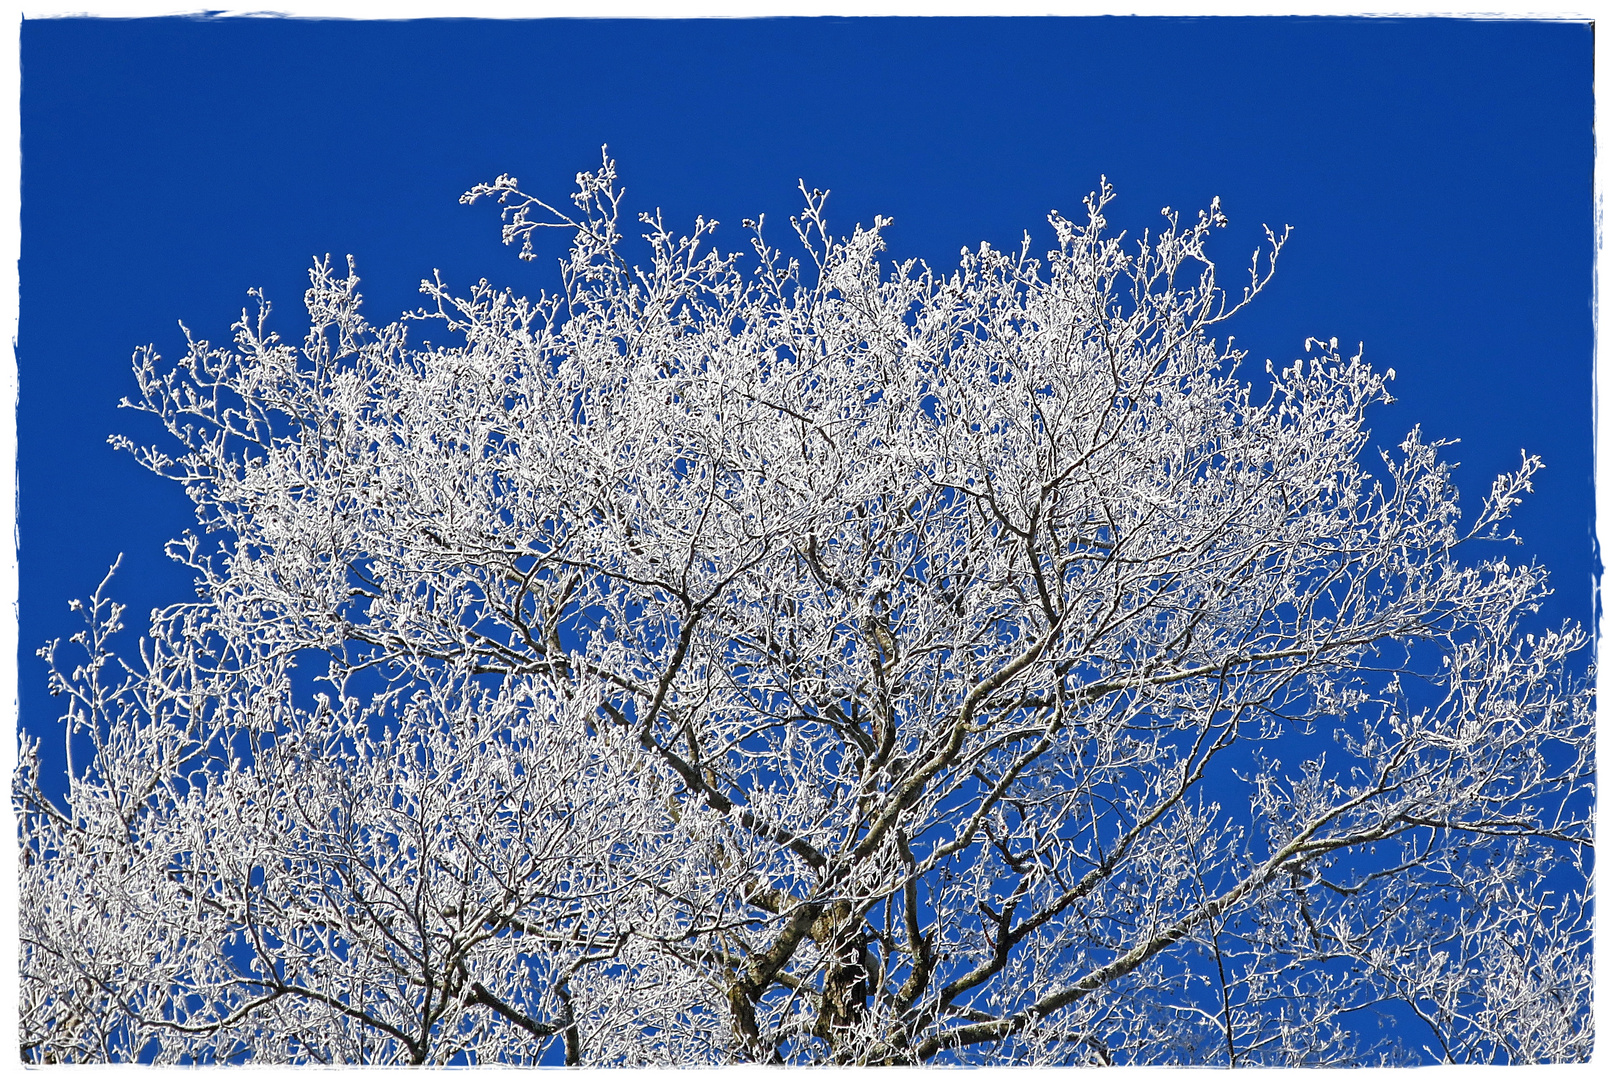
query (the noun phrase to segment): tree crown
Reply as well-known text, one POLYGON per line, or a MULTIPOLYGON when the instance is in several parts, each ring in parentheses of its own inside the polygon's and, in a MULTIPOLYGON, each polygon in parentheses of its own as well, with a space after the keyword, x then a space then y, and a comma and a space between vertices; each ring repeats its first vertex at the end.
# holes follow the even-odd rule
POLYGON ((198 599, 155 612, 135 663, 110 651, 123 611, 96 592, 71 670, 45 647, 72 738, 90 739, 61 805, 44 795, 28 753, 16 787, 24 824, 24 1042, 34 1060, 157 1055, 158 1060, 583 1061, 1318 1063, 1413 1060, 1431 1030, 1445 1059, 1560 1060, 1589 1052, 1582 856, 1589 843, 1590 703, 1571 657, 1586 641, 1578 627, 1520 633, 1548 585, 1540 567, 1458 555, 1477 539, 1498 539, 1541 462, 1527 454, 1465 521, 1439 445, 1414 431, 1369 470, 1367 416, 1392 377, 1316 338, 1257 390, 1210 330, 1262 291, 1286 235, 1272 234, 1236 298, 1219 288, 1205 246, 1220 205, 1129 244, 1106 232, 1107 183, 1087 200, 1084 221, 1051 214, 1052 251, 965 249, 955 270, 880 262, 886 218, 835 239, 816 189, 791 225, 802 254, 789 256, 750 220, 748 255, 720 253, 703 218, 686 237, 643 214, 647 266, 622 256, 621 190, 608 157, 561 210, 502 177, 463 196, 500 205, 504 240, 532 259, 540 228, 569 237, 560 290, 528 300, 480 282, 464 296, 429 278, 426 307, 382 328, 363 319, 354 269, 315 262, 300 348, 270 331, 263 297, 224 347, 194 337, 176 366, 138 351, 134 407, 160 419, 178 449, 115 441, 191 496, 200 526, 169 547, 197 575, 198 599), (1354 1018, 1395 1008, 1418 1033, 1372 1044, 1354 1018))

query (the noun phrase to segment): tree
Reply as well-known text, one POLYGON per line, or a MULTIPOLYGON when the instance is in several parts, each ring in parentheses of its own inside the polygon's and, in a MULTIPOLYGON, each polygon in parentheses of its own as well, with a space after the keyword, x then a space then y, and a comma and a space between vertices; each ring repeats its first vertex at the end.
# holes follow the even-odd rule
POLYGON ((1369 467, 1367 415, 1393 377, 1321 340, 1254 388, 1243 355, 1208 335, 1268 282, 1284 237, 1271 234, 1239 298, 1220 290, 1204 248, 1220 206, 1131 244, 1105 233, 1106 183, 1077 223, 1053 213, 1051 252, 965 250, 955 271, 879 263, 885 219, 835 240, 820 191, 807 191, 791 259, 752 221, 746 257, 709 250, 710 220, 681 237, 646 214, 647 268, 621 255, 621 191, 608 158, 562 210, 523 193, 508 176, 466 194, 502 205, 503 238, 531 259, 540 228, 570 236, 560 290, 527 301, 481 282, 464 297, 426 280, 427 307, 381 329, 361 318, 356 276, 316 262, 300 349, 271 333, 262 296, 223 348, 195 338, 175 367, 141 349, 133 407, 161 420, 180 450, 117 442, 192 498, 200 525, 169 548, 197 577, 197 599, 156 611, 133 661, 112 652, 124 610, 96 590, 70 662, 57 641, 41 650, 67 711, 68 793, 52 799, 28 740, 14 793, 22 824, 22 1051, 27 1060, 692 1063, 696 1061, 1293 1064, 1583 1060, 1588 1054, 1591 707, 1579 627, 1524 630, 1548 587, 1541 567, 1459 554, 1496 539, 1541 462, 1527 455, 1465 521, 1439 445, 1413 432, 1369 467))

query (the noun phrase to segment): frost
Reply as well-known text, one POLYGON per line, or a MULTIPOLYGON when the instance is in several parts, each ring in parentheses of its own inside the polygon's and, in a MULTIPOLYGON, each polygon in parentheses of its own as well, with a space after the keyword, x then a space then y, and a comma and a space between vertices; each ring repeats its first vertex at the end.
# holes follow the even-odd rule
POLYGON ((645 265, 628 259, 615 166, 607 157, 567 205, 532 198, 508 175, 465 194, 500 207, 504 241, 535 258, 548 231, 565 240, 561 291, 526 300, 481 282, 462 293, 430 278, 424 309, 383 328, 364 320, 353 266, 314 265, 301 346, 275 337, 261 296, 224 346, 193 338, 175 366, 142 349, 131 403, 167 428, 166 448, 118 443, 190 496, 198 525, 168 550, 197 575, 198 599, 156 611, 133 654, 113 651, 122 613, 103 588, 78 607, 86 629, 43 650, 64 714, 71 781, 65 803, 46 796, 30 742, 14 787, 21 824, 22 1043, 27 1061, 709 1064, 717 1063, 1380 1064, 1440 1059, 1505 1062, 1579 1060, 1590 1052, 1587 893, 1591 719, 1578 627, 1521 636, 1518 623, 1548 589, 1542 570, 1466 554, 1502 529, 1540 462, 1528 455, 1464 518, 1440 447, 1413 431, 1394 453, 1369 453, 1368 415, 1391 378, 1319 337, 1255 389, 1236 378, 1244 355, 1210 333, 1266 285, 1285 235, 1272 234, 1235 295, 1221 290, 1203 249, 1220 205, 1136 242, 1106 234, 1107 183, 1087 200, 1084 222, 1052 215, 1053 250, 964 247, 955 270, 880 263, 886 218, 835 239, 822 191, 805 188, 788 255, 748 219, 745 256, 721 252, 712 220, 683 235, 644 215, 645 265), (1373 1009, 1390 1002, 1423 1025, 1380 1031, 1373 1009))

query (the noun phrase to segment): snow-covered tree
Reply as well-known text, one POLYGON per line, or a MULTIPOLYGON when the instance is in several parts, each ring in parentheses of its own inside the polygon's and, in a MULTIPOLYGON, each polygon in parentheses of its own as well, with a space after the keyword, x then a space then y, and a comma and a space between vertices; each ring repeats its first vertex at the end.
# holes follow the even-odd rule
POLYGON ((271 333, 262 296, 224 347, 196 338, 176 366, 137 352, 134 408, 154 415, 175 442, 125 448, 193 500, 199 525, 169 548, 197 576, 197 599, 156 611, 136 651, 113 652, 125 612, 98 588, 71 643, 41 649, 67 712, 66 796, 26 739, 14 796, 22 824, 22 1046, 27 1061, 1100 1063, 1298 1064, 1580 1060, 1588 1055, 1591 704, 1580 628, 1535 626, 1545 571, 1503 559, 1506 520, 1541 463, 1528 455, 1464 516, 1438 444, 1413 433, 1380 454, 1366 424, 1391 378, 1325 340, 1263 375, 1209 333, 1266 284, 1283 237, 1271 234, 1239 296, 1219 289, 1204 248, 1220 206, 1132 242, 1105 232, 1106 185, 1076 221, 1052 214, 1052 251, 966 249, 955 271, 881 263, 883 219, 836 240, 810 190, 788 255, 753 221, 744 255, 712 249, 713 220, 682 236, 644 214, 647 266, 622 254, 621 191, 608 158, 564 208, 528 196, 507 176, 465 195, 502 205, 504 239, 531 259, 540 228, 570 237, 560 288, 528 301, 480 282, 463 296, 429 279, 426 307, 385 328, 364 321, 354 273, 316 262, 300 348, 271 333))

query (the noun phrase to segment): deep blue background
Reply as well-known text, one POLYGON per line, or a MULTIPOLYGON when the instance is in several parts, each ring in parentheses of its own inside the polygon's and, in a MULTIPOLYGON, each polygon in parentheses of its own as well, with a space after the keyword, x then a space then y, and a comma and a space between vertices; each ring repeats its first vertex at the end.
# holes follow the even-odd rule
POLYGON ((77 628, 65 602, 89 591, 119 551, 127 553, 115 594, 131 604, 130 648, 150 606, 188 597, 187 575, 160 552, 190 521, 185 497, 106 446, 107 434, 157 435, 115 402, 131 391, 130 350, 151 341, 171 360, 184 351, 175 319, 220 342, 254 286, 267 289, 283 337, 301 339, 306 269, 313 254, 356 255, 371 318, 384 323, 418 302, 416 284, 435 267, 462 289, 481 276, 528 293, 554 281, 555 236, 534 265, 499 246, 494 211, 458 205, 460 192, 505 171, 556 203, 609 142, 635 211, 660 206, 679 225, 702 213, 724 221, 718 244, 740 245, 739 218, 766 211, 775 240, 786 239, 796 180, 831 189, 830 221, 846 232, 880 212, 895 217, 891 255, 949 264, 963 244, 1016 245, 1023 228, 1050 247, 1049 208, 1074 216, 1102 173, 1120 192, 1109 219, 1134 233, 1157 226, 1163 204, 1192 213, 1218 194, 1233 223, 1215 242, 1232 285, 1267 223, 1296 227, 1271 290, 1228 328, 1257 360, 1289 361, 1309 335, 1364 342, 1371 362, 1398 370, 1397 403, 1376 413, 1374 439, 1391 448, 1414 422, 1434 437, 1460 437, 1458 479, 1472 506, 1525 446, 1548 464, 1517 523, 1560 589, 1544 618, 1591 618, 1592 32, 1584 25, 1413 19, 1057 20, 805 20, 348 23, 282 20, 29 20, 21 27, 23 172, 19 418, 20 688, 23 725, 44 733, 56 716, 34 648, 77 628))

